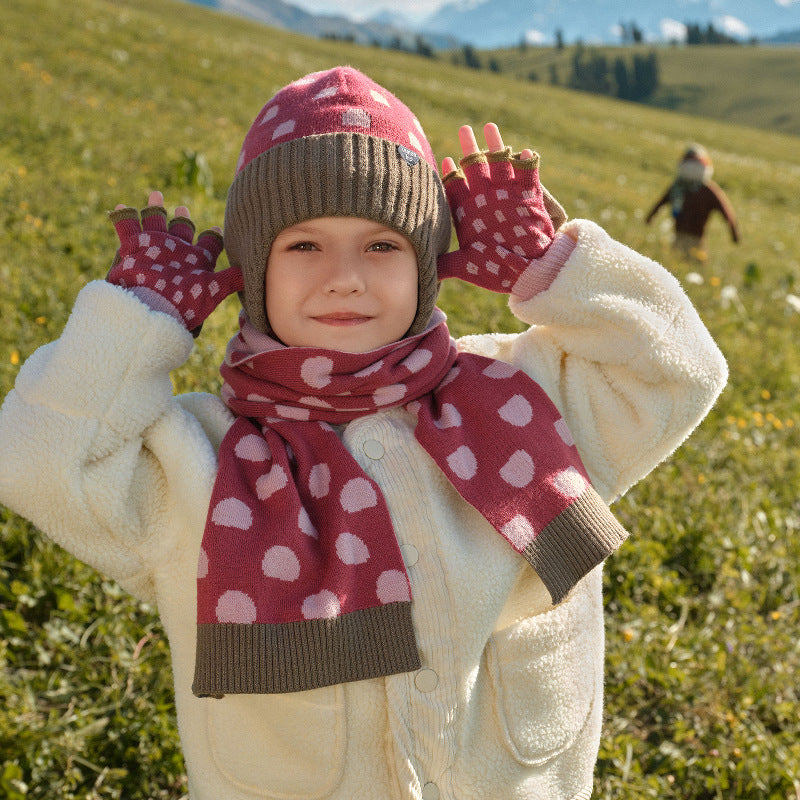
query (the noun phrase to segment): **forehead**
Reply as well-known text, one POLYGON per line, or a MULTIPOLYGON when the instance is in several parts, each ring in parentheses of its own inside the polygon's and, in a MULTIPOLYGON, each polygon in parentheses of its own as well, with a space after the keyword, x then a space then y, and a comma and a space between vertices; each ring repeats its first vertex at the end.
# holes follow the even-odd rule
POLYGON ((386 235, 393 234, 401 236, 404 235, 380 222, 360 217, 335 216, 337 217, 320 217, 302 221, 283 229, 277 237, 293 235, 306 235, 310 234, 319 235, 344 236, 348 237, 362 235, 386 235))

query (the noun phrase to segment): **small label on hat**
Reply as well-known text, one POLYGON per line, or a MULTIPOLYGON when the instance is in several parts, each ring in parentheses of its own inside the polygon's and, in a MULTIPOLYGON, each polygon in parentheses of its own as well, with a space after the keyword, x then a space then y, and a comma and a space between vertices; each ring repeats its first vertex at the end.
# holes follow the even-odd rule
POLYGON ((398 155, 410 166, 414 166, 419 162, 420 158, 419 154, 408 148, 398 143, 397 148, 398 155))

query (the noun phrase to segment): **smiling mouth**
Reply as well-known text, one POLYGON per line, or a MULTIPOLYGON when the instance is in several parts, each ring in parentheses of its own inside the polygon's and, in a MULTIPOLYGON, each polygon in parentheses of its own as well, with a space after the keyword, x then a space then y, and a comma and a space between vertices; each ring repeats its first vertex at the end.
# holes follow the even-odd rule
POLYGON ((351 312, 334 312, 332 313, 313 317, 315 321, 332 326, 345 327, 358 325, 370 321, 371 317, 351 312))

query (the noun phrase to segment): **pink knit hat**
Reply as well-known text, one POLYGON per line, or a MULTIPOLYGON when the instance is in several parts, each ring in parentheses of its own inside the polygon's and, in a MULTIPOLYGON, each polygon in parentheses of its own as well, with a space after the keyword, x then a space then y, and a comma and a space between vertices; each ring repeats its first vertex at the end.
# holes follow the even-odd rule
POLYGON ((271 332, 265 310, 264 281, 268 256, 274 238, 287 227, 307 219, 325 216, 357 216, 377 221, 405 234, 415 246, 419 270, 417 315, 408 334, 423 331, 432 315, 438 290, 436 258, 448 249, 450 241, 450 214, 432 150, 416 117, 400 100, 365 75, 347 66, 308 75, 281 89, 262 109, 246 135, 228 197, 225 218, 225 245, 231 264, 240 268, 244 274, 243 307, 250 322, 262 332, 271 332))

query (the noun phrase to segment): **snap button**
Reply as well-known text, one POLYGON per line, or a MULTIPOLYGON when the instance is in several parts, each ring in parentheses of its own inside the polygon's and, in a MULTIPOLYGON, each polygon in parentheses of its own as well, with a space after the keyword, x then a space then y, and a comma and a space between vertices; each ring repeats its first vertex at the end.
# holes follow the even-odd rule
POLYGON ((438 786, 432 782, 428 782, 423 786, 421 794, 423 800, 439 800, 440 796, 440 792, 438 786))
POLYGON ((415 685, 418 690, 425 693, 431 692, 437 688, 438 684, 438 675, 434 670, 425 668, 417 672, 414 679, 415 685))
POLYGON ((419 559, 419 551, 413 544, 403 544, 400 548, 405 567, 415 566, 419 559))
POLYGON ((378 460, 382 458, 385 452, 383 445, 379 441, 372 439, 367 439, 362 446, 363 451, 367 457, 373 460, 378 460))

